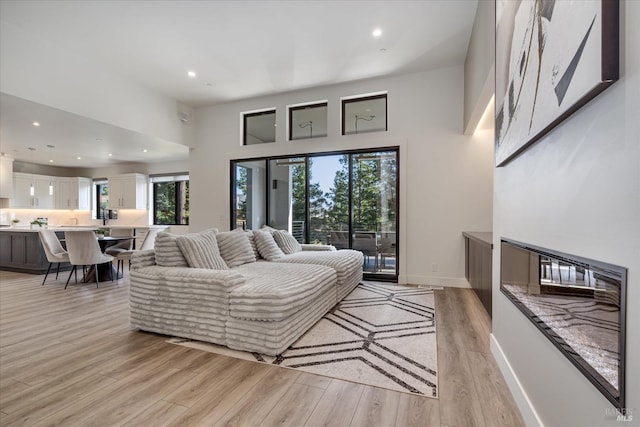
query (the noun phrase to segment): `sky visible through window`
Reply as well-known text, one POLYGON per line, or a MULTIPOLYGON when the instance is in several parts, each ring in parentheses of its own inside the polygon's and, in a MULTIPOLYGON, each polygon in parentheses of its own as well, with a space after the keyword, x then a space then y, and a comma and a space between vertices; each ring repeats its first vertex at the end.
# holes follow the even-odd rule
POLYGON ((341 156, 320 156, 311 158, 313 163, 312 172, 312 182, 318 182, 323 193, 327 192, 333 187, 335 175, 337 171, 341 170, 342 166, 340 164, 339 160, 341 156))

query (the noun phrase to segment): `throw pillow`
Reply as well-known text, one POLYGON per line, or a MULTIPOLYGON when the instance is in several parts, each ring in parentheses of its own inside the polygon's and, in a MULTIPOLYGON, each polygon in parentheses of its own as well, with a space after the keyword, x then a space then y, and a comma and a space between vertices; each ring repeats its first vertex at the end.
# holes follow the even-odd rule
MULTIPOLYGON (((156 235, 154 247, 156 260, 156 264, 160 266, 173 267, 188 267, 189 265, 187 261, 184 257, 176 241, 181 235, 174 234, 163 231, 156 235)), ((200 233, 217 232, 217 229, 207 229, 200 233)), ((200 234, 198 233, 192 233, 191 235, 200 234)))
POLYGON ((257 248, 255 241, 254 235, 252 230, 245 230, 245 232, 249 240, 251 246, 254 253, 255 259, 257 260, 261 259, 261 257, 257 248))
POLYGON ((220 233, 216 236, 220 253, 227 265, 227 266, 231 268, 248 263, 255 262, 256 258, 247 234, 242 229, 236 229, 232 231, 220 233))
POLYGON ((270 232, 261 230, 254 230, 253 232, 256 245, 261 256, 267 260, 272 261, 280 258, 285 256, 284 252, 279 248, 270 232))
POLYGON ((265 224, 260 229, 260 230, 270 232, 268 233, 273 234, 276 230, 276 229, 265 224))
POLYGON ((273 232, 273 236, 275 241, 282 251, 286 254, 291 254, 301 252, 302 248, 300 244, 288 231, 284 230, 277 230, 273 232))
POLYGON ((189 266, 195 268, 203 268, 221 270, 229 269, 221 256, 218 247, 215 234, 211 232, 208 233, 200 233, 193 235, 177 236, 176 241, 181 251, 189 266))
POLYGON ((155 250, 156 264, 160 266, 171 267, 186 267, 189 265, 179 249, 176 239, 181 236, 167 232, 160 232, 156 235, 154 250, 155 250))

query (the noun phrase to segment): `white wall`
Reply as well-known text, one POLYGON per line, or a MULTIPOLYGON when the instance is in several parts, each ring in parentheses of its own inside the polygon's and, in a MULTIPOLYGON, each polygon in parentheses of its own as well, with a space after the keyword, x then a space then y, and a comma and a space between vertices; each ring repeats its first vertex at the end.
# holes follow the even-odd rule
POLYGON ((400 266, 401 282, 441 284, 468 286, 464 276, 464 243, 461 234, 463 230, 491 230, 493 132, 481 132, 474 136, 463 136, 462 131, 463 87, 463 70, 462 66, 389 78, 375 79, 235 102, 196 110, 197 145, 190 153, 190 218, 192 231, 214 226, 223 229, 229 228, 230 159, 248 158, 271 155, 391 146, 400 146, 401 153, 400 172, 400 266), (374 92, 388 90, 388 132, 340 136, 340 97, 374 92), (328 138, 286 142, 285 106, 318 99, 328 99, 328 138), (270 107, 277 107, 277 143, 246 146, 240 145, 240 112, 270 107), (432 271, 432 264, 437 264, 437 271, 432 271))
POLYGON ((11 95, 127 129, 185 145, 193 145, 195 121, 184 123, 179 119, 179 111, 193 113, 192 109, 139 85, 133 83, 92 63, 70 51, 25 31, 7 22, 2 22, 0 38, 0 49, 2 53, 0 64, 0 91, 11 95))
MULTIPOLYGON (((507 375, 509 381, 518 380, 542 423, 548 426, 601 426, 640 425, 640 29, 640 1, 621 2, 621 79, 506 166, 495 170, 494 220, 493 328, 493 352, 504 369, 509 363, 515 376, 507 375), (500 236, 623 266, 628 268, 627 299, 627 407, 633 410, 631 423, 620 423, 605 411, 613 407, 595 388, 537 329, 499 290, 500 236)), ((525 408, 523 412, 533 425, 536 420, 533 412, 525 408)), ((521 402, 526 403, 523 396, 516 393, 521 402)))
POLYGON ((495 43, 495 1, 478 1, 474 23, 465 61, 464 82, 465 89, 463 125, 465 134, 472 134, 478 125, 487 106, 493 94, 495 82, 494 75, 495 43))

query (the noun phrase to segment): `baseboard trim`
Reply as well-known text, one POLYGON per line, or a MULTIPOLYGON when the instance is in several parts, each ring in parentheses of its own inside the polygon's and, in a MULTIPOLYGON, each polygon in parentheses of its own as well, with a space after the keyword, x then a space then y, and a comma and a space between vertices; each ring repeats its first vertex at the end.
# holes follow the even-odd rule
POLYGON ((470 288, 468 281, 464 278, 441 277, 410 275, 400 275, 398 278, 398 284, 424 285, 448 287, 465 288, 470 288))
POLYGON ((527 426, 532 426, 544 427, 544 426, 521 383, 519 381, 515 373, 493 333, 490 336, 490 349, 496 361, 499 368, 502 373, 527 426))

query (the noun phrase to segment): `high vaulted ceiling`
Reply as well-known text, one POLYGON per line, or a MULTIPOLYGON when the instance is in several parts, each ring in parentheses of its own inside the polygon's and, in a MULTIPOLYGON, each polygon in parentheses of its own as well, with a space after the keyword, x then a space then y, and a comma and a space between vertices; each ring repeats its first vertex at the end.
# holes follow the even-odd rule
MULTIPOLYGON (((108 71, 177 101, 195 107, 262 95, 380 76, 405 73, 463 64, 478 0, 365 1, 9 1, 2 0, 0 4, 1 25, 11 25, 58 46, 108 71), (383 31, 377 39, 371 33, 377 27, 383 31), (188 70, 196 71, 196 78, 187 77, 188 70)), ((60 140, 51 143, 62 148, 66 142, 60 140)), ((10 123, 3 121, 3 132, 10 123)), ((14 130, 13 135, 25 134, 14 130)))

